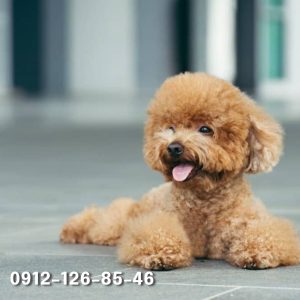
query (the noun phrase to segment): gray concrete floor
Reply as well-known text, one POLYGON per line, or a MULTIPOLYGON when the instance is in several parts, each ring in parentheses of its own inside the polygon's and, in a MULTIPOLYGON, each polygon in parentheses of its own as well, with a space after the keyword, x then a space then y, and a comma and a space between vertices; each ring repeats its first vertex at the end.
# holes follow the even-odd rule
MULTIPOLYGON (((220 261, 195 260, 192 267, 168 272, 155 272, 156 284, 150 287, 128 283, 118 287, 111 286, 107 287, 96 284, 90 286, 68 287, 58 284, 47 287, 37 287, 33 285, 26 287, 13 287, 9 280, 11 271, 50 271, 56 279, 64 271, 87 271, 96 276, 105 271, 123 271, 126 279, 132 278, 139 269, 118 264, 114 248, 89 245, 63 245, 58 242, 59 231, 66 218, 92 203, 104 205, 119 195, 127 195, 138 199, 148 189, 162 181, 160 175, 148 169, 142 159, 142 124, 143 114, 141 109, 134 122, 118 122, 106 115, 106 122, 90 122, 89 115, 82 111, 77 111, 78 117, 73 119, 66 108, 61 109, 67 116, 62 114, 59 105, 51 104, 50 114, 46 104, 37 109, 22 110, 14 109, 8 119, 0 106, 0 247, 0 299, 7 299, 152 299, 156 298, 165 299, 300 299, 300 266, 286 267, 271 270, 255 271, 238 269, 220 261)), ((272 174, 252 176, 251 179, 255 192, 275 214, 290 218, 300 230, 300 195, 299 176, 300 122, 285 122, 286 148, 284 158, 272 174)), ((91 115, 97 120, 97 113, 91 115)))

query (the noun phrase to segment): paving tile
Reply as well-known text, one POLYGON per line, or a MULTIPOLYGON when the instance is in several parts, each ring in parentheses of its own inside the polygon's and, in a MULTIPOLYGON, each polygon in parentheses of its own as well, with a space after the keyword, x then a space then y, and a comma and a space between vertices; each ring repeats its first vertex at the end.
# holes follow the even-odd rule
MULTIPOLYGON (((129 278, 141 269, 120 264, 117 260, 115 248, 91 245, 65 245, 58 242, 60 228, 67 218, 92 203, 106 205, 118 196, 125 195, 138 199, 145 192, 162 181, 162 176, 148 169, 142 159, 142 124, 128 124, 124 126, 100 123, 82 123, 78 121, 63 121, 53 124, 50 119, 45 123, 42 116, 34 121, 29 115, 3 128, 0 133, 0 166, 0 293, 2 299, 131 299, 136 298, 151 299, 159 297, 163 299, 204 299, 214 297, 226 299, 300 299, 300 266, 287 267, 258 271, 241 270, 221 261, 195 260, 191 267, 167 272, 155 272, 156 285, 151 287, 126 284, 121 287, 106 287, 93 285, 88 287, 66 287, 59 285, 48 287, 12 287, 9 281, 9 275, 12 270, 48 271, 58 276, 62 271, 74 270, 79 272, 86 271, 98 275, 103 271, 114 271, 122 269, 129 278)), ((300 231, 300 208, 299 204, 300 192, 298 171, 300 167, 299 154, 300 141, 298 137, 300 127, 299 123, 286 123, 286 150, 281 162, 272 173, 266 175, 248 176, 255 193, 274 214, 291 219, 300 231)))
POLYGON ((258 286, 277 287, 281 286, 283 287, 300 288, 299 273, 300 275, 300 266, 284 267, 267 270, 248 270, 240 269, 230 265, 227 263, 222 261, 204 260, 202 261, 196 260, 191 268, 186 268, 169 272, 161 272, 157 273, 157 282, 178 283, 185 282, 191 284, 217 285, 234 286, 258 286))
POLYGON ((61 244, 58 239, 50 240, 47 237, 42 240, 29 240, 25 241, 21 244, 20 242, 2 243, 0 241, 0 246, 1 248, 0 253, 8 255, 40 255, 38 256, 47 255, 64 255, 73 256, 71 255, 80 256, 113 256, 116 260, 116 250, 114 247, 110 247, 93 245, 83 245, 61 244))
POLYGON ((94 285, 86 287, 73 287, 59 286, 57 285, 49 287, 36 287, 32 286, 28 287, 17 287, 5 286, 2 296, 6 299, 55 299, 53 300, 60 299, 100 299, 106 300, 119 299, 141 299, 150 300, 158 298, 159 299, 171 299, 175 298, 179 300, 188 299, 204 299, 221 292, 231 290, 227 288, 220 288, 191 286, 175 286, 167 287, 158 285, 149 287, 147 286, 138 286, 131 283, 116 287, 113 286, 105 287, 98 285, 94 285))
POLYGON ((300 288, 299 290, 287 289, 272 289, 250 288, 252 289, 246 288, 242 288, 224 295, 218 299, 227 300, 235 299, 244 300, 255 300, 259 299, 268 300, 289 300, 294 299, 292 300, 300 299, 300 288))

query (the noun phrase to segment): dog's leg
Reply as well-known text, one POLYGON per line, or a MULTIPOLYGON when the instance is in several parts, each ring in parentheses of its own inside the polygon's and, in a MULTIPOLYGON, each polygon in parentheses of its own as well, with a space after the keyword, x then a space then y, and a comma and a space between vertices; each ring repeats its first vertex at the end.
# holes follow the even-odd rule
POLYGON ((133 200, 126 198, 121 198, 116 200, 106 208, 92 207, 86 209, 82 212, 70 218, 63 227, 60 236, 60 240, 65 243, 88 243, 106 245, 115 245, 122 234, 123 230, 128 218, 128 213, 134 204, 133 200))
POLYGON ((255 220, 248 221, 246 227, 235 228, 235 233, 229 238, 228 251, 225 259, 232 264, 243 268, 252 269, 260 269, 271 268, 283 265, 292 265, 300 263, 300 243, 295 230, 289 222, 285 220, 269 216, 264 220, 255 220))
POLYGON ((161 270, 165 270, 188 266, 191 264, 192 256, 192 250, 190 242, 182 225, 175 214, 156 210, 149 213, 143 214, 130 220, 125 229, 119 244, 118 255, 121 262, 140 266, 148 269, 161 270))

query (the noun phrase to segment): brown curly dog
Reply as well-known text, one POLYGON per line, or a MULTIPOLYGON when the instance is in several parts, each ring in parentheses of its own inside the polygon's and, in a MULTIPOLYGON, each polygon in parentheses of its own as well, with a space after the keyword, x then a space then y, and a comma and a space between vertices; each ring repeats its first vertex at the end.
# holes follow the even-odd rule
POLYGON ((271 215, 253 195, 244 175, 271 171, 278 161, 282 151, 282 130, 280 125, 276 122, 236 87, 220 79, 201 73, 184 73, 166 80, 156 94, 148 110, 148 120, 145 127, 145 140, 144 151, 145 159, 150 167, 162 173, 167 182, 145 194, 139 202, 126 198, 117 199, 109 206, 105 208, 91 207, 72 217, 63 227, 60 238, 64 243, 89 243, 105 245, 118 245, 118 255, 121 262, 150 269, 169 269, 190 266, 193 257, 203 257, 215 259, 223 259, 234 265, 244 268, 261 269, 300 263, 300 243, 296 232, 289 222, 271 215))

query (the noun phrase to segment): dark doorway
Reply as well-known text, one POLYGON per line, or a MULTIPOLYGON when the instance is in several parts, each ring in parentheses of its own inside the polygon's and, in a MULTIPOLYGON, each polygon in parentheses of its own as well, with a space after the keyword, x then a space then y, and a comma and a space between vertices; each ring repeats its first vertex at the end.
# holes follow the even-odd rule
POLYGON ((236 28, 236 40, 237 62, 237 72, 235 84, 244 91, 254 95, 256 86, 255 77, 256 72, 255 65, 255 1, 251 0, 246 1, 244 0, 237 0, 236 28))
POLYGON ((41 14, 41 2, 43 1, 37 0, 26 1, 12 0, 12 8, 13 48, 12 62, 13 70, 13 77, 12 79, 14 88, 30 94, 35 94, 41 91, 42 66, 41 59, 41 35, 42 31, 41 14))

